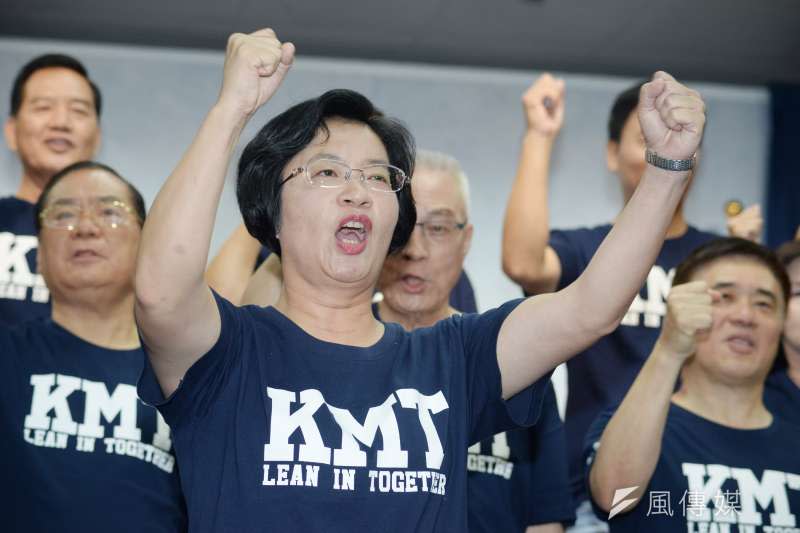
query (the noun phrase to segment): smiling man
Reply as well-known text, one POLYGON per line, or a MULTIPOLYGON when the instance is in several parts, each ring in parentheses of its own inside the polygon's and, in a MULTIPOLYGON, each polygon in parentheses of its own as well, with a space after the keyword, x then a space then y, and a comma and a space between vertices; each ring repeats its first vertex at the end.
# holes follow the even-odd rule
POLYGON ((764 533, 796 531, 800 510, 800 458, 797 453, 800 427, 784 421, 763 404, 765 380, 776 357, 787 310, 790 288, 788 275, 772 251, 744 239, 728 238, 713 241, 697 249, 678 267, 669 297, 664 325, 653 350, 618 410, 600 416, 587 436, 588 484, 593 502, 609 520, 610 532, 686 532, 715 531, 764 533))
POLYGON ((13 85, 10 102, 10 115, 5 124, 4 131, 7 147, 18 155, 22 169, 21 181, 15 196, 0 198, 0 324, 12 324, 47 315, 49 311, 49 292, 41 275, 37 274, 36 255, 38 244, 34 223, 34 205, 46 185, 58 171, 78 161, 90 159, 97 150, 100 140, 99 118, 101 109, 101 96, 98 88, 89 78, 85 67, 73 57, 57 54, 48 54, 33 59, 20 70, 13 85))

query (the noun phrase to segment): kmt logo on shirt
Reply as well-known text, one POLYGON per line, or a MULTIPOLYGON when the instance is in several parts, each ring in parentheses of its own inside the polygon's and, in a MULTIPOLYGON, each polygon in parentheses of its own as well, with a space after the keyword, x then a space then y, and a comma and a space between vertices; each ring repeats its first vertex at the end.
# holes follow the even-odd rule
POLYGON ((37 237, 28 235, 17 235, 7 232, 0 232, 0 298, 19 300, 26 300, 30 289, 30 300, 39 303, 46 303, 49 299, 49 292, 41 275, 31 272, 26 256, 30 252, 38 247, 37 237))
POLYGON ((357 421, 349 411, 327 404, 320 390, 308 389, 298 392, 268 387, 266 393, 272 404, 270 424, 269 441, 264 445, 263 486, 296 486, 317 487, 319 482, 319 465, 333 465, 331 484, 332 489, 355 491, 360 486, 371 492, 426 492, 445 495, 446 475, 439 473, 444 457, 442 442, 432 418, 449 407, 442 391, 427 396, 414 389, 400 389, 389 395, 382 404, 369 409, 363 423, 357 421), (395 412, 396 407, 415 410, 427 445, 424 458, 427 470, 408 470, 409 451, 402 446, 400 427, 395 412), (342 432, 338 447, 324 441, 314 416, 324 405, 342 432), (360 447, 372 448, 378 432, 381 436, 381 444, 375 455, 375 464, 369 465, 367 453, 360 447), (289 439, 296 431, 300 432, 304 444, 290 444, 289 439), (365 471, 347 467, 371 467, 360 480, 358 474, 365 471), (292 404, 301 404, 292 413, 292 404))
POLYGON ((638 293, 620 324, 624 326, 637 326, 642 325, 649 328, 661 328, 661 318, 666 314, 666 300, 670 290, 675 273, 675 267, 666 272, 660 265, 654 265, 648 274, 646 285, 646 298, 644 300, 638 293))
POLYGON ((59 449, 67 449, 71 447, 80 452, 95 452, 97 442, 101 443, 100 449, 106 453, 134 457, 152 464, 169 473, 173 471, 175 460, 168 452, 172 445, 169 427, 157 411, 139 402, 134 385, 118 384, 111 395, 104 383, 92 381, 73 376, 58 374, 36 374, 30 376, 30 383, 33 388, 30 413, 24 419, 23 437, 30 445, 59 449), (141 430, 137 425, 137 414, 140 407, 152 410, 156 420, 156 431, 151 444, 141 442, 141 430), (84 410, 82 422, 77 422, 73 417, 68 400, 72 394, 84 394, 84 410), (113 428, 111 436, 107 436, 107 428, 101 421, 111 422, 118 417, 119 421, 113 428))
POLYGON ((514 466, 514 462, 509 461, 511 451, 508 441, 506 431, 493 435, 492 444, 487 451, 481 442, 476 443, 468 448, 467 465, 468 471, 497 475, 506 479, 510 479, 513 473, 514 466))

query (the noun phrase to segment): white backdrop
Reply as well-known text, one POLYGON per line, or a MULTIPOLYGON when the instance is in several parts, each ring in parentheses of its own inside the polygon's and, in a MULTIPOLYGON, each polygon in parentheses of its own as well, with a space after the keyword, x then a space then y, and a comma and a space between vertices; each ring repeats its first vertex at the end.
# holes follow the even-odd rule
MULTIPOLYGON (((248 140, 265 121, 291 104, 338 86, 362 91, 389 114, 403 119, 410 127, 421 147, 449 152, 459 159, 471 180, 472 194, 473 248, 465 263, 483 310, 521 294, 500 269, 501 223, 515 169, 523 126, 520 96, 538 73, 489 69, 474 69, 310 58, 302 55, 302 43, 297 43, 300 55, 282 90, 254 119, 242 138, 248 140)), ((223 52, 209 52, 0 38, 0 87, 4 88, 0 111, 8 115, 8 96, 14 76, 21 65, 35 55, 51 51, 69 53, 81 58, 104 93, 103 144, 98 159, 111 165, 138 186, 149 203, 187 146, 218 91, 223 52)), ((695 84, 707 100, 709 119, 701 167, 686 207, 689 220, 703 229, 724 230, 722 207, 726 199, 736 197, 748 204, 761 201, 765 182, 768 133, 768 97, 765 88, 695 84)), ((621 207, 621 193, 615 177, 605 170, 606 119, 614 95, 634 81, 630 79, 565 74, 567 85, 567 120, 556 147, 550 197, 553 228, 608 222, 621 207)), ((219 212, 213 243, 214 252, 239 221, 233 189, 228 185, 219 212)), ((14 193, 21 171, 13 153, 0 149, 0 195, 14 193)))

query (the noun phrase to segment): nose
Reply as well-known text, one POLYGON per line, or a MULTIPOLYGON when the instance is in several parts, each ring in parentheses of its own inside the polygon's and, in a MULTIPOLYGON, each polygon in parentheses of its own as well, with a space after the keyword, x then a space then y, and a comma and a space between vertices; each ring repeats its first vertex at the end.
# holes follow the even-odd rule
POLYGON ((360 171, 352 171, 348 180, 346 181, 339 194, 339 202, 345 206, 368 207, 372 204, 372 196, 364 180, 360 171))
POLYGON ((77 237, 94 237, 98 235, 101 230, 99 225, 92 214, 88 211, 81 209, 78 220, 72 233, 77 237))
POLYGON ((71 124, 70 111, 66 105, 58 104, 53 106, 49 118, 49 126, 55 129, 68 130, 71 124))
POLYGON ((752 327, 755 323, 755 315, 752 303, 748 299, 742 298, 737 303, 732 315, 732 320, 734 324, 744 327, 752 327))
POLYGON ((413 230, 408 242, 402 251, 403 258, 409 261, 418 261, 427 258, 428 252, 427 243, 422 226, 416 225, 413 230))

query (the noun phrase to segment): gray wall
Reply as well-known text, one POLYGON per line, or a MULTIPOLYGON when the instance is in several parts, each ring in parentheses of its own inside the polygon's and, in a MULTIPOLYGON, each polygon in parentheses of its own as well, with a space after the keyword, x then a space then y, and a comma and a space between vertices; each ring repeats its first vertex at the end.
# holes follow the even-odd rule
MULTIPOLYGON (((421 147, 449 152, 461 161, 472 183, 472 220, 476 226, 473 247, 465 265, 475 285, 480 308, 485 309, 519 295, 519 291, 500 271, 501 227, 505 204, 515 170, 523 122, 519 96, 538 73, 318 59, 300 56, 280 92, 254 119, 242 139, 249 139, 260 124, 287 106, 331 88, 346 87, 363 92, 385 110, 407 122, 421 147)), ((32 56, 49 51, 71 53, 82 59, 104 92, 105 108, 102 120, 104 139, 99 159, 110 164, 135 183, 149 202, 182 154, 218 92, 223 53, 43 41, 0 39, 0 87, 9 90, 17 69, 32 56)), ((703 229, 724 231, 723 202, 735 197, 748 204, 762 201, 765 180, 768 133, 768 97, 765 89, 696 84, 706 98, 710 115, 701 168, 686 206, 688 219, 703 229)), ((551 215, 554 228, 596 224, 611 220, 621 207, 621 193, 615 177, 605 170, 605 121, 614 94, 632 83, 631 79, 568 75, 566 123, 556 149, 551 188, 551 215)), ((240 219, 230 185, 221 204, 212 247, 215 252, 240 219)), ((0 195, 14 193, 21 170, 12 152, 0 150, 0 195)), ((8 114, 8 95, 3 93, 0 113, 8 114)))

